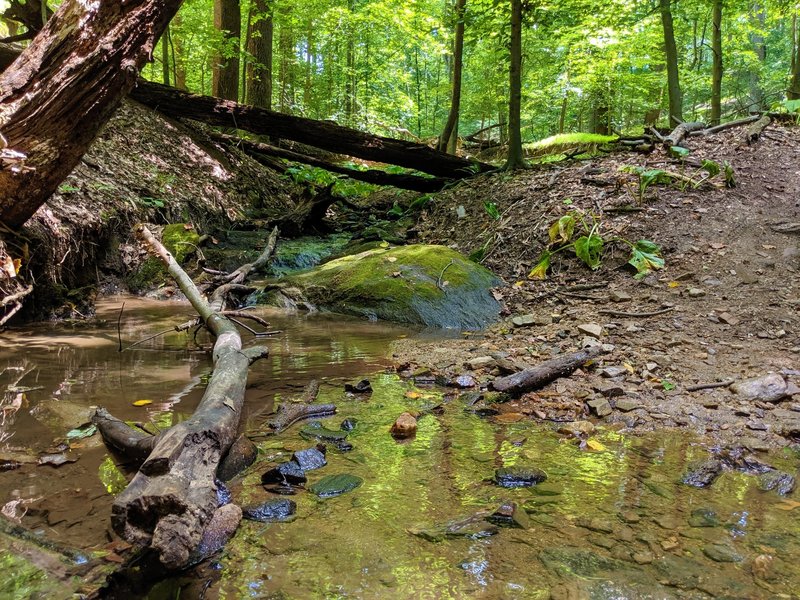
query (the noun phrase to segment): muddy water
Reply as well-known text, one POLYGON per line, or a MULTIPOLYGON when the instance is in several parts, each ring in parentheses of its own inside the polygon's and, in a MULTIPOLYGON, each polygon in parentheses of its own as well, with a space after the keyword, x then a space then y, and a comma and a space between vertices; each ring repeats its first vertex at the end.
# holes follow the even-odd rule
MULTIPOLYGON (((759 489, 757 477, 729 470, 705 491, 677 483, 688 461, 708 456, 701 440, 678 434, 630 438, 607 430, 596 435, 589 453, 548 427, 530 422, 499 424, 465 411, 466 397, 418 386, 381 372, 389 341, 409 331, 340 319, 316 318, 281 321, 274 316, 272 325, 285 331, 270 343, 272 357, 254 367, 247 396, 249 432, 256 433, 274 398, 297 392, 311 378, 323 379, 320 401, 336 402, 340 412, 322 423, 333 430, 346 418, 357 419, 350 452, 328 451, 328 466, 309 473, 309 486, 327 475, 347 473, 364 479, 360 487, 339 497, 320 499, 304 489, 294 496, 298 514, 292 522, 265 524, 245 521, 231 544, 209 564, 183 577, 160 582, 138 596, 156 598, 368 598, 794 598, 800 596, 800 502, 759 489), (531 519, 527 529, 501 527, 495 534, 442 538, 441 528, 453 520, 490 512, 506 501, 516 502, 531 519), (515 465, 539 467, 549 479, 535 488, 501 489, 490 482, 496 468, 515 465), (409 409, 422 412, 416 437, 402 444, 393 440, 388 431, 396 416, 409 409), (342 383, 369 374, 375 392, 366 398, 345 395, 342 383)), ((81 422, 80 411, 96 403, 147 427, 164 427, 192 413, 211 367, 204 352, 188 350, 184 334, 167 335, 130 352, 116 353, 116 303, 107 303, 100 312, 108 324, 90 328, 41 326, 5 339, 0 355, 3 388, 16 386, 4 396, 2 429, 4 458, 20 458, 27 448, 39 453, 81 422), (148 407, 132 406, 139 399, 154 400, 148 407)), ((0 501, 31 500, 21 524, 53 539, 88 549, 104 546, 112 495, 125 484, 124 470, 107 455, 95 436, 72 443, 77 462, 57 467, 28 465, 0 475, 0 501)), ((260 486, 259 476, 271 464, 288 459, 293 451, 311 446, 296 427, 281 436, 262 438, 260 463, 231 489, 238 504, 256 504, 271 497, 260 486)), ((121 333, 128 342, 172 325, 189 309, 129 303, 121 333)), ((796 475, 798 456, 788 453, 761 457, 777 468, 796 475)), ((492 532, 479 522, 474 532, 492 532)))

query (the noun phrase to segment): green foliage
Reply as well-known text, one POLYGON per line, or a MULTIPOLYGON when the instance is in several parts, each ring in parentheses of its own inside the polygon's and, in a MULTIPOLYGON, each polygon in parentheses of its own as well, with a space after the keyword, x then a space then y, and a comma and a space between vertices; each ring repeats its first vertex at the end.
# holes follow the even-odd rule
POLYGON ((582 260, 587 266, 593 270, 599 269, 600 265, 604 242, 602 237, 594 232, 590 232, 590 234, 582 236, 575 240, 574 244, 574 249, 576 256, 582 260))
POLYGON ((498 220, 502 217, 499 210, 494 202, 486 201, 484 205, 485 212, 494 220, 498 220))
POLYGON ((640 240, 630 246, 632 254, 628 264, 632 265, 637 271, 635 278, 640 279, 646 276, 653 270, 658 270, 664 267, 664 260, 661 256, 661 248, 656 244, 647 240, 640 240))
POLYGON ((78 192, 80 191, 80 188, 67 184, 61 184, 58 189, 59 193, 64 194, 68 194, 78 192))

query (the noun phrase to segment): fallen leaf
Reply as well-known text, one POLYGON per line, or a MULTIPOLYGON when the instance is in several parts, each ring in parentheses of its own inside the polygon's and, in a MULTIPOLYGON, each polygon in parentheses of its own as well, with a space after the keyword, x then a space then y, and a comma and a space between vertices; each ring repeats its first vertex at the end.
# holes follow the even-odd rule
POLYGON ((63 453, 59 454, 46 454, 39 457, 38 462, 39 465, 49 465, 57 467, 67 463, 77 462, 78 459, 75 457, 70 457, 63 453))
POLYGON ((776 249, 776 247, 775 245, 767 244, 763 244, 762 247, 765 250, 771 250, 776 249))
POLYGON ((133 407, 134 406, 140 407, 149 405, 153 403, 153 401, 148 399, 141 399, 133 402, 132 403, 133 407))
POLYGON ((81 439, 89 437, 95 434, 97 430, 96 426, 93 424, 88 424, 75 429, 69 431, 66 435, 67 439, 81 439))
POLYGON ((117 554, 113 552, 104 556, 103 555, 103 559, 109 562, 114 562, 112 563, 120 564, 124 562, 124 559, 117 554))
POLYGON ((674 281, 672 281, 668 283, 668 287, 671 288, 676 288, 680 286, 681 285, 680 282, 674 281))
POLYGON ((405 393, 405 397, 411 399, 417 399, 423 397, 421 396, 423 395, 418 392, 412 391, 408 391, 405 393))
POLYGON ((800 507, 800 502, 794 501, 795 500, 786 499, 780 503, 775 505, 778 509, 786 511, 790 511, 796 508, 800 507))
POLYGON ((190 230, 194 229, 194 227, 193 225, 189 223, 185 223, 183 226, 185 230, 190 230))
POLYGON ((605 451, 608 449, 598 441, 593 439, 589 439, 586 444, 587 448, 592 451, 599 452, 605 451))

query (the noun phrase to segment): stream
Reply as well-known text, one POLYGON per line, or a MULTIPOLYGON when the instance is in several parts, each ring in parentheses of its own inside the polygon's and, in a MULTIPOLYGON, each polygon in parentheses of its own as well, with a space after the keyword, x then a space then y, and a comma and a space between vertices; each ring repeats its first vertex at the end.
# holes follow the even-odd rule
MULTIPOLYGON (((794 496, 761 490, 757 476, 726 470, 710 488, 698 489, 679 483, 688 462, 709 456, 703 440, 681 432, 628 437, 610 429, 598 429, 588 450, 557 431, 557 424, 526 421, 503 423, 469 411, 469 393, 401 380, 389 367, 390 342, 401 337, 424 335, 411 329, 331 315, 290 316, 259 309, 279 333, 270 339, 245 342, 268 344, 271 356, 251 367, 245 406, 246 429, 259 444, 259 461, 230 487, 236 503, 247 507, 276 497, 261 488, 261 473, 317 442, 302 437, 303 423, 275 436, 266 436, 264 423, 276 401, 299 394, 312 378, 322 383, 318 401, 336 403, 338 414, 322 420, 322 426, 335 431, 346 418, 356 422, 347 439, 354 449, 344 452, 328 444, 327 466, 309 473, 307 485, 290 498, 298 505, 294 519, 278 523, 243 521, 235 537, 221 553, 187 573, 109 594, 119 598, 497 598, 796 598, 800 593, 800 504, 794 496), (532 467, 545 471, 547 480, 532 487, 501 488, 492 481, 497 468, 532 467), (320 498, 310 489, 326 476, 343 474, 361 479, 360 487, 336 497, 320 498), (416 437, 400 442, 388 433, 393 421, 404 411, 420 412, 416 437), (489 523, 484 519, 507 502, 518 506, 517 527, 489 523), (374 391, 367 395, 346 394, 343 386, 368 377, 374 391)), ((120 305, 125 302, 119 329, 124 347, 189 319, 193 313, 189 305, 113 297, 99 303, 97 319, 84 323, 35 324, 4 333, 0 353, 0 500, 3 515, 42 538, 87 552, 108 550, 111 503, 132 472, 106 451, 98 434, 80 437, 93 406, 104 406, 115 416, 157 431, 189 417, 199 401, 212 366, 202 347, 208 339, 172 331, 119 354, 117 328, 120 305), (35 464, 42 454, 63 465, 35 464), (57 444, 75 430, 68 449, 57 444)), ((0 598, 71 598, 73 590, 23 566, 9 548, 0 547, 0 562, 7 574, 0 583, 0 598)), ((779 470, 796 475, 799 457, 789 450, 759 457, 779 470)))

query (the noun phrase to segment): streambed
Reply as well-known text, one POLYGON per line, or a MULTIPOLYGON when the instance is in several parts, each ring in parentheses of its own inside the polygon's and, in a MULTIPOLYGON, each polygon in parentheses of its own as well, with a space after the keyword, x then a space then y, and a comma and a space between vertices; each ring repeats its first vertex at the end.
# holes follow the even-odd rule
MULTIPOLYGON (((334 431, 344 419, 356 419, 349 453, 328 446, 327 467, 308 473, 308 488, 328 475, 349 474, 363 479, 361 486, 338 497, 322 499, 303 489, 291 498, 298 504, 295 519, 284 523, 243 522, 233 541, 208 563, 184 575, 114 592, 114 597, 297 598, 792 598, 800 594, 798 506, 794 496, 760 490, 756 476, 728 470, 708 489, 697 489, 678 483, 688 462, 709 455, 703 440, 678 432, 625 437, 609 429, 594 434, 591 452, 556 431, 557 426, 530 421, 502 424, 467 411, 469 396, 450 389, 414 385, 387 371, 390 342, 418 334, 412 330, 333 316, 285 317, 276 313, 266 316, 281 333, 268 343, 272 355, 252 368, 246 400, 247 432, 258 435, 275 401, 298 393, 311 378, 321 380, 320 402, 337 403, 338 414, 321 422, 334 431), (441 536, 442 527, 457 519, 490 513, 506 502, 515 502, 529 517, 528 529, 478 527, 471 536, 441 536), (531 488, 504 489, 490 482, 497 468, 534 465, 547 473, 547 481, 531 488), (422 412, 416 437, 401 444, 388 434, 395 417, 407 410, 422 412), (374 392, 366 396, 345 394, 344 383, 369 378, 374 392)), ((199 401, 211 364, 204 351, 191 349, 191 335, 170 333, 122 353, 117 353, 117 317, 122 298, 101 302, 95 324, 40 324, 5 334, 0 352, 0 378, 3 394, 0 459, 24 463, 17 469, 0 472, 0 500, 5 512, 40 537, 92 553, 107 550, 110 508, 114 493, 125 487, 126 468, 106 452, 97 435, 72 441, 67 463, 57 467, 31 463, 68 432, 83 423, 92 405, 103 405, 118 417, 163 429, 189 415, 199 401)), ((282 434, 258 438, 259 463, 230 487, 237 504, 257 504, 272 497, 261 488, 260 473, 314 443, 300 436, 300 425, 282 434)), ((188 305, 155 303, 127 298, 120 329, 125 345, 191 317, 188 305)), ((70 595, 71 589, 48 587, 46 576, 0 582, 0 598, 70 595)), ((788 450, 760 458, 785 472, 797 474, 798 456, 788 450)), ((0 558, 9 565, 9 550, 3 549, 0 558)), ((11 562, 11 573, 23 573, 11 562)))

